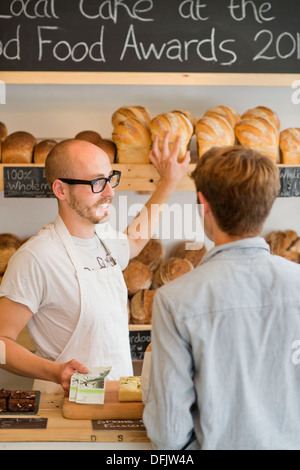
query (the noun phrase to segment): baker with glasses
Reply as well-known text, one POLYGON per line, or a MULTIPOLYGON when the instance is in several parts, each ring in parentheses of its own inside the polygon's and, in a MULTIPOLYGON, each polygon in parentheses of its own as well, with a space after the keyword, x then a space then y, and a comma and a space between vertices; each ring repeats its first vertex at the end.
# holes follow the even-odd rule
POLYGON ((121 172, 113 169, 106 153, 97 146, 80 140, 66 140, 57 144, 48 155, 45 166, 45 176, 57 200, 58 212, 55 221, 43 227, 39 233, 24 244, 10 261, 0 287, 0 339, 6 347, 6 363, 0 366, 13 373, 34 379, 33 388, 49 393, 59 393, 69 390, 71 377, 75 371, 87 373, 89 368, 97 366, 112 366, 108 379, 117 380, 122 376, 133 375, 128 329, 127 290, 122 272, 130 260, 140 253, 154 233, 161 215, 161 210, 185 173, 190 160, 189 151, 182 162, 177 161, 180 145, 180 138, 170 153, 168 144, 169 135, 166 134, 162 149, 156 140, 148 157, 161 176, 156 189, 138 216, 138 222, 134 219, 123 234, 112 228, 109 222, 109 216, 116 188, 120 182, 121 172), (25 325, 36 351, 35 355, 15 342, 16 338, 25 325))

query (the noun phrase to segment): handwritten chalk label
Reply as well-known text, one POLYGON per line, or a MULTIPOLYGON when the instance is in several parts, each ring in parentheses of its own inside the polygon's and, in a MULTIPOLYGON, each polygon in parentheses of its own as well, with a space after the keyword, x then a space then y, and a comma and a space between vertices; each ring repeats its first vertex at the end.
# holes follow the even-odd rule
POLYGON ((291 167, 287 166, 285 167, 280 167, 280 180, 281 184, 279 193, 279 197, 300 197, 300 167, 291 167))
POLYGON ((108 419, 103 420, 92 420, 92 427, 94 431, 101 430, 108 430, 131 431, 146 431, 143 421, 139 419, 135 419, 129 420, 131 419, 122 420, 108 419))
POLYGON ((44 167, 23 167, 19 166, 15 167, 9 167, 5 166, 3 170, 4 188, 4 198, 48 198, 55 197, 46 180, 44 172, 44 167))
POLYGON ((151 340, 151 330, 142 330, 140 331, 131 331, 129 332, 130 340, 130 344, 132 360, 143 360, 145 351, 151 340))
POLYGON ((47 418, 0 418, 0 429, 46 429, 47 427, 47 418))

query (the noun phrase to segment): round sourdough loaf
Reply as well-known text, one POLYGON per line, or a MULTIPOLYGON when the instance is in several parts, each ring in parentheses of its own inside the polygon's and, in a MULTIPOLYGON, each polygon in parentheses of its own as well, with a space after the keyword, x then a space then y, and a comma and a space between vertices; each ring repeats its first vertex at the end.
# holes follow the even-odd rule
POLYGON ((165 248, 161 240, 157 239, 150 239, 149 241, 141 252, 136 258, 136 260, 140 261, 151 269, 151 271, 155 271, 164 259, 165 257, 165 248))
POLYGON ((157 289, 162 286, 169 282, 194 269, 193 264, 188 260, 179 258, 171 257, 164 261, 158 268, 155 272, 153 276, 153 281, 152 285, 153 289, 157 289))
POLYGON ((124 279, 128 290, 129 297, 131 297, 139 291, 145 289, 150 289, 152 282, 152 272, 149 267, 139 261, 135 260, 131 260, 128 265, 123 272, 124 279))
POLYGON ((57 143, 55 140, 51 139, 46 139, 37 143, 34 148, 33 161, 35 163, 45 163, 47 157, 49 153, 56 144, 57 143))
POLYGON ((152 318, 152 309, 154 297, 156 290, 141 290, 134 295, 131 300, 131 319, 133 324, 151 324, 152 318))
POLYGON ((109 158, 111 163, 114 163, 116 158, 116 153, 117 149, 115 144, 112 140, 106 139, 99 139, 95 144, 100 148, 107 154, 109 158))
POLYGON ((75 137, 76 140, 81 140, 89 142, 95 144, 101 139, 101 135, 97 132, 92 130, 86 130, 78 133, 75 137))
POLYGON ((3 275, 7 267, 7 265, 10 259, 21 245, 22 241, 19 237, 14 234, 6 233, 2 233, 4 234, 0 234, 0 275, 3 275))
POLYGON ((6 139, 7 135, 7 129, 6 125, 2 122, 0 122, 0 141, 2 142, 6 139))
POLYGON ((9 135, 5 140, 2 145, 2 163, 32 163, 33 159, 33 154, 34 148, 36 144, 36 138, 31 134, 27 132, 22 131, 18 131, 9 135))
POLYGON ((171 253, 171 257, 182 258, 189 260, 193 265, 195 267, 198 265, 207 251, 205 246, 203 245, 199 248, 195 248, 193 247, 197 247, 197 243, 193 242, 185 241, 181 241, 183 242, 178 243, 173 249, 171 253))

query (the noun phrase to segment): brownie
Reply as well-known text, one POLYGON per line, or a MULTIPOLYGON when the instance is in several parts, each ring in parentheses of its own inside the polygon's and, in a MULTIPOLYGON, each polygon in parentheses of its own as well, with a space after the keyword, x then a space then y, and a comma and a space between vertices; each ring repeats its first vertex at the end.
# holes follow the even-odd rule
POLYGON ((6 412, 7 410, 7 402, 6 398, 0 398, 0 413, 2 412, 6 412))
POLYGON ((34 411, 36 403, 35 399, 17 398, 9 398, 8 403, 8 411, 15 412, 19 412, 34 411))
POLYGON ((12 390, 10 394, 10 398, 15 399, 19 398, 22 399, 35 399, 36 397, 36 391, 30 391, 16 390, 12 390))
POLYGON ((1 389, 0 392, 0 398, 7 398, 9 397, 11 392, 10 391, 10 390, 1 389))

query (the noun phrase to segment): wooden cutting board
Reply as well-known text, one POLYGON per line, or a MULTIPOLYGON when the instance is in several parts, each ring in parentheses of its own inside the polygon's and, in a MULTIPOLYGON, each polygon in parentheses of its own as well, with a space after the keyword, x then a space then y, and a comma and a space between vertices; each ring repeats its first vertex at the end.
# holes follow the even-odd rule
POLYGON ((65 418, 77 420, 84 419, 142 419, 144 404, 141 402, 119 402, 118 397, 119 381, 114 381, 106 380, 104 405, 94 404, 79 404, 74 402, 70 402, 68 397, 65 397, 63 402, 62 413, 65 418))

